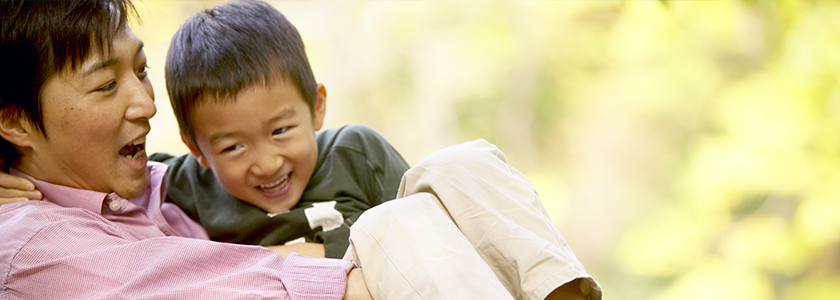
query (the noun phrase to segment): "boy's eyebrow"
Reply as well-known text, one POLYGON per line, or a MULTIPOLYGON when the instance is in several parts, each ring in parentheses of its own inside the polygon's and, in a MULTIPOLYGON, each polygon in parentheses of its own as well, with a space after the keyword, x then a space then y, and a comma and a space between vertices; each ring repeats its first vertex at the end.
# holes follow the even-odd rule
MULTIPOLYGON (((112 65, 119 63, 121 61, 117 58, 113 58, 97 63, 92 66, 86 71, 83 73, 83 77, 88 76, 100 70, 112 65)), ((139 52, 143 50, 144 44, 141 40, 134 55, 136 56, 139 52)))
POLYGON ((214 144, 217 140, 221 139, 230 135, 232 135, 232 133, 228 132, 220 132, 214 134, 209 138, 209 142, 211 145, 214 144))
POLYGON ((273 123, 280 120, 295 116, 297 112, 293 109, 286 109, 281 112, 276 116, 270 119, 265 122, 267 124, 273 123))
MULTIPOLYGON (((264 122, 264 124, 269 124, 288 118, 292 117, 296 115, 296 111, 293 109, 286 109, 281 112, 276 116, 264 122)), ((210 144, 212 144, 217 140, 236 134, 229 132, 220 132, 214 134, 208 139, 210 144)))

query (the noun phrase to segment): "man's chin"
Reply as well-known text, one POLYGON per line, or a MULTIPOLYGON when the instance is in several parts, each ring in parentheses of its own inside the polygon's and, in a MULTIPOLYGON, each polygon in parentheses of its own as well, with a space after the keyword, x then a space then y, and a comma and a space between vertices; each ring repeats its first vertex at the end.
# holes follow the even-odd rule
POLYGON ((144 175, 136 177, 131 179, 130 182, 126 182, 114 191, 117 195, 125 199, 131 199, 136 198, 142 195, 150 184, 149 174, 147 170, 144 175))

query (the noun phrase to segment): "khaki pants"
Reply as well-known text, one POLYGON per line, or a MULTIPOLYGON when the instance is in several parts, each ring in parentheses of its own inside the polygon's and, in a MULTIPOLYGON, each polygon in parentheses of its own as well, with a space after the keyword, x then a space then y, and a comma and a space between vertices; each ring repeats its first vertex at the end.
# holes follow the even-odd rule
POLYGON ((543 299, 556 288, 577 278, 584 278, 581 289, 593 299, 600 299, 601 291, 597 282, 589 276, 549 218, 531 182, 522 174, 507 164, 504 155, 494 146, 483 139, 446 148, 435 152, 404 175, 396 200, 389 201, 365 212, 351 228, 350 247, 345 257, 362 268, 367 286, 375 299, 543 299))

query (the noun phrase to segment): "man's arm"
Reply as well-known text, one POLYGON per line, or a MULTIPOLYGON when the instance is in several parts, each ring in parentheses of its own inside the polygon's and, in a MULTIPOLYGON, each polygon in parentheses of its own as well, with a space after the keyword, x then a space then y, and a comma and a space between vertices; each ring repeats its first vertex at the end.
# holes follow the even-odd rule
MULTIPOLYGON (((364 278, 362 270, 358 268, 354 268, 347 274, 347 286, 345 292, 345 296, 341 299, 346 300, 373 300, 373 299, 368 290, 364 278)), ((324 245, 317 243, 299 243, 297 244, 287 245, 265 246, 279 253, 285 258, 292 252, 303 255, 323 257, 324 253, 324 245)))
POLYGON ((0 207, 0 241, 0 267, 9 271, 0 275, 5 288, 0 293, 0 298, 9 299, 114 298, 209 298, 232 299, 256 293, 281 298, 289 292, 305 295, 326 295, 324 299, 341 299, 344 295, 348 273, 354 267, 352 262, 333 259, 315 258, 291 254, 285 259, 263 247, 221 243, 198 239, 177 237, 158 237, 139 240, 110 225, 98 215, 76 209, 61 208, 49 203, 39 201, 32 204, 5 209, 0 207), (3 294, 12 291, 16 294, 3 294))
POLYGON ((266 247, 279 253, 283 258, 287 257, 290 253, 294 252, 298 254, 313 257, 324 257, 325 253, 325 249, 323 244, 317 243, 298 243, 296 244, 286 245, 282 245, 266 246, 266 247))

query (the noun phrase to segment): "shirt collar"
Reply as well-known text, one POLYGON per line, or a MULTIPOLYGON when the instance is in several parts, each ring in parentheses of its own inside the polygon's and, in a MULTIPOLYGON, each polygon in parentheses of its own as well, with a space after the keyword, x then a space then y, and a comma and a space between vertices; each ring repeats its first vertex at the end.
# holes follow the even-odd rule
MULTIPOLYGON (((74 207, 86 209, 94 212, 98 214, 102 214, 103 207, 103 201, 107 198, 118 199, 122 198, 115 193, 104 193, 95 191, 79 189, 51 183, 35 179, 29 175, 15 169, 10 169, 10 174, 28 179, 35 185, 38 190, 42 192, 44 201, 47 201, 63 207, 74 207)), ((150 175, 149 187, 155 187, 160 186, 165 189, 164 180, 167 166, 161 163, 149 161, 146 165, 150 175)), ((144 193, 144 197, 148 197, 150 193, 144 193)), ((149 203, 149 201, 139 201, 143 203, 149 203)), ((131 202, 138 203, 138 201, 133 201, 131 202)))

